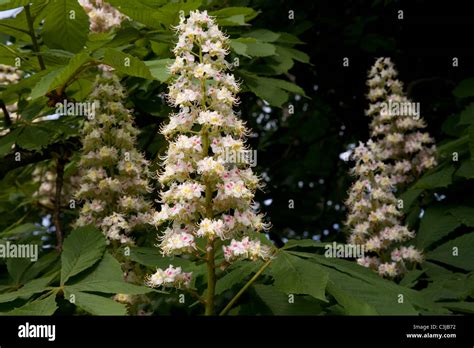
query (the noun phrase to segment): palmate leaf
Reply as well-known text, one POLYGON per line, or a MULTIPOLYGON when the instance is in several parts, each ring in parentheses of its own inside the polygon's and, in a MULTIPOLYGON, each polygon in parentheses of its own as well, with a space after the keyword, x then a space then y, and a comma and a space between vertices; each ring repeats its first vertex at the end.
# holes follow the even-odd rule
POLYGON ((328 258, 316 254, 288 251, 288 253, 306 258, 308 262, 313 262, 319 265, 328 275, 328 279, 327 294, 335 298, 336 302, 341 305, 345 314, 356 315, 378 314, 385 315, 415 315, 421 313, 448 313, 447 311, 436 304, 429 299, 423 297, 417 291, 398 285, 391 281, 382 278, 372 271, 353 262, 341 259, 333 258, 328 258), (402 300, 399 299, 402 294, 402 300))

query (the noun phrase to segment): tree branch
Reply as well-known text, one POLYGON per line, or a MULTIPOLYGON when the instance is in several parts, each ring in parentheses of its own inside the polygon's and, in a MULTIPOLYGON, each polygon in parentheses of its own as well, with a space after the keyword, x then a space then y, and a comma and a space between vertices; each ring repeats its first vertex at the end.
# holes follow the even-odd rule
POLYGON ((8 129, 10 127, 12 123, 11 120, 9 113, 3 100, 0 100, 0 107, 2 110, 4 114, 4 119, 5 125, 8 129))
POLYGON ((56 232, 57 241, 56 248, 59 252, 62 250, 63 237, 60 218, 61 202, 61 193, 63 185, 64 175, 64 168, 66 161, 63 157, 57 157, 56 166, 56 171, 55 194, 54 209, 53 216, 53 220, 56 232))
POLYGON ((45 70, 46 68, 44 63, 43 58, 40 54, 40 51, 33 24, 33 20, 31 16, 30 7, 30 5, 25 5, 24 8, 29 30, 29 34, 32 40, 33 48, 34 51, 38 54, 37 57, 41 70, 45 70))

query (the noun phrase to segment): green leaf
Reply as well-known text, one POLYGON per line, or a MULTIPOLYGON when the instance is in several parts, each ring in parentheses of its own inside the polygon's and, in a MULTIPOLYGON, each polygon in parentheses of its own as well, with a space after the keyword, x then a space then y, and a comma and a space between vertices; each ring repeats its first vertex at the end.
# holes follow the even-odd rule
POLYGON ((351 314, 363 313, 367 314, 373 310, 382 315, 412 315, 421 312, 437 313, 441 314, 447 312, 417 293, 417 291, 400 286, 391 281, 382 278, 374 272, 351 261, 333 258, 329 258, 316 254, 312 254, 310 260, 319 264, 329 273, 329 279, 327 292, 336 298, 345 308, 346 313, 353 313, 351 314), (399 304, 399 296, 401 293, 404 298, 404 302, 399 304), (346 301, 356 301, 353 303, 346 303, 346 301))
POLYGON ((14 130, 12 131, 11 131, 7 134, 1 137, 0 138, 0 157, 2 157, 6 155, 12 151, 12 147, 15 143, 19 132, 18 130, 14 130))
POLYGON ((143 247, 136 247, 130 249, 130 259, 143 265, 148 267, 159 268, 167 268, 171 263, 175 266, 179 266, 187 269, 193 265, 193 263, 186 259, 178 257, 163 257, 160 252, 157 248, 143 247))
POLYGON ((226 8, 215 11, 208 13, 212 16, 216 17, 216 21, 218 25, 223 26, 240 26, 247 25, 247 22, 256 17, 260 13, 248 7, 226 7, 226 8))
POLYGON ((289 44, 292 45, 300 44, 304 44, 304 42, 302 41, 296 36, 289 33, 283 32, 280 33, 280 36, 277 41, 279 43, 289 44))
POLYGON ((144 62, 147 67, 148 67, 150 71, 152 76, 157 80, 162 81, 160 82, 165 82, 169 79, 171 75, 168 68, 174 61, 173 59, 158 59, 160 60, 146 61, 144 62))
POLYGON ((474 124, 471 124, 469 128, 468 127, 469 142, 468 144, 470 153, 471 155, 471 160, 474 160, 474 124))
POLYGON ((399 284, 403 286, 411 288, 417 284, 417 281, 419 277, 425 273, 425 270, 411 270, 406 273, 403 278, 400 282, 399 284))
POLYGON ((10 302, 18 298, 28 298, 35 294, 43 292, 47 290, 47 286, 56 275, 57 274, 53 274, 46 277, 35 279, 25 284, 24 286, 17 290, 12 292, 0 294, 0 303, 10 302))
POLYGON ((28 280, 32 279, 36 277, 40 274, 44 272, 45 273, 50 273, 51 269, 53 269, 57 266, 59 259, 59 254, 55 251, 53 251, 43 256, 37 261, 31 264, 31 265, 24 273, 22 279, 24 280, 28 280))
POLYGON ((428 173, 421 177, 412 188, 419 189, 430 189, 435 188, 446 187, 452 183, 452 176, 455 170, 456 169, 453 167, 448 166, 434 173, 428 173))
POLYGON ((449 208, 449 213, 453 215, 460 222, 464 225, 471 227, 474 227, 474 207, 462 206, 458 206, 458 207, 450 209, 449 208))
POLYGON ((466 160, 468 161, 464 161, 461 166, 456 172, 456 176, 465 177, 463 178, 472 179, 474 178, 474 160, 466 160))
POLYGON ((299 86, 284 80, 272 78, 261 77, 251 74, 245 72, 241 72, 249 89, 259 97, 266 101, 271 105, 279 107, 288 100, 288 95, 287 91, 305 96, 304 91, 299 86))
POLYGON ((460 222, 455 217, 448 213, 445 207, 430 207, 425 212, 421 220, 420 227, 416 235, 417 246, 422 249, 426 248, 435 242, 446 236, 460 225, 460 222))
POLYGON ((276 49, 274 45, 262 42, 259 41, 253 38, 237 38, 239 39, 234 39, 230 41, 230 45, 233 50, 237 53, 249 57, 265 57, 275 55, 276 49))
POLYGON ((110 298, 78 291, 72 287, 69 286, 64 288, 64 293, 67 300, 91 314, 96 315, 110 316, 111 315, 127 315, 127 309, 125 305, 115 301, 110 298))
POLYGON ((443 275, 434 277, 430 277, 431 283, 425 288, 421 290, 421 295, 426 298, 428 298, 433 301, 450 300, 462 300, 466 298, 469 294, 469 285, 465 274, 448 272, 448 273, 443 275))
POLYGON ((453 95, 459 98, 463 98, 467 97, 474 96, 474 78, 471 77, 460 82, 460 83, 453 91, 453 95))
POLYGON ((177 2, 169 2, 162 6, 153 13, 154 20, 163 25, 164 25, 167 30, 169 26, 178 24, 179 20, 179 15, 180 11, 183 11, 185 15, 189 14, 189 11, 198 9, 201 6, 202 2, 201 0, 189 0, 185 2, 181 1, 177 2))
POLYGON ((227 290, 231 289, 235 285, 241 283, 247 279, 250 275, 258 270, 262 265, 262 261, 256 262, 244 262, 236 263, 234 268, 229 272, 220 278, 217 282, 215 290, 215 294, 218 295, 227 290))
POLYGON ((36 150, 36 151, 40 150, 50 143, 50 136, 49 132, 44 129, 40 126, 29 125, 24 127, 21 131, 17 139, 17 144, 22 148, 28 150, 36 150))
POLYGON ((293 255, 280 251, 270 266, 271 273, 274 278, 274 286, 287 294, 307 294, 323 301, 327 301, 325 295, 325 290, 328 279, 328 273, 322 268, 315 264, 293 255))
POLYGON ((288 302, 288 295, 278 290, 273 286, 269 285, 255 284, 253 288, 262 301, 271 311, 273 315, 317 315, 322 313, 321 305, 311 297, 307 296, 294 296, 294 302, 288 302))
POLYGON ((112 256, 108 253, 105 253, 102 259, 93 270, 93 271, 81 279, 77 280, 73 283, 66 286, 71 287, 76 291, 86 291, 108 293, 141 294, 148 293, 154 291, 153 289, 143 286, 139 286, 127 283, 123 280, 123 273, 119 262, 112 256))
POLYGON ((31 265, 32 261, 28 258, 10 258, 6 260, 7 269, 9 274, 12 279, 14 284, 20 284, 24 273, 29 266, 31 265))
POLYGON ((472 247, 474 244, 474 233, 468 233, 444 244, 427 254, 426 258, 430 260, 435 260, 462 269, 470 271, 474 271, 474 248, 472 247))
POLYGON ((244 34, 243 37, 247 37, 254 38, 262 42, 274 42, 279 39, 280 35, 279 33, 276 33, 266 29, 257 29, 244 34))
POLYGON ((0 11, 1 11, 18 8, 19 7, 27 5, 30 3, 30 0, 0 0, 0 11))
POLYGON ((132 2, 128 0, 109 0, 108 3, 109 3, 122 13, 126 15, 134 20, 152 28, 161 28, 160 24, 153 15, 156 13, 156 10, 148 6, 141 1, 135 0, 132 2))
POLYGON ((89 28, 89 20, 87 15, 84 10, 76 0, 52 0, 47 8, 47 13, 43 27, 42 36, 45 43, 49 48, 58 48, 73 52, 78 52, 83 48, 88 36, 89 28))
POLYGON ((247 46, 246 44, 242 39, 240 40, 231 39, 230 42, 230 47, 238 54, 246 57, 251 58, 247 53, 247 46))
POLYGON ((2 232, 1 235, 4 239, 4 237, 9 237, 14 236, 20 234, 25 234, 29 233, 43 229, 42 227, 39 227, 32 223, 25 223, 12 228, 10 228, 2 232))
POLYGON ((460 119, 459 123, 460 125, 473 124, 474 122, 474 103, 471 103, 462 111, 460 115, 460 119))
POLYGON ((446 303, 440 302, 440 305, 452 311, 457 312, 469 314, 474 314, 474 302, 444 302, 446 303))
POLYGON ((355 297, 351 296, 351 292, 343 289, 336 284, 332 281, 328 281, 328 291, 337 301, 345 310, 345 314, 350 315, 377 315, 378 313, 374 307, 368 303, 355 297))
POLYGON ((278 46, 278 51, 277 49, 278 54, 283 55, 285 55, 293 59, 303 63, 309 63, 310 61, 310 56, 305 53, 301 51, 291 48, 288 47, 278 46))
POLYGON ((298 240, 292 239, 294 240, 290 240, 281 248, 282 250, 291 249, 297 247, 304 247, 302 248, 308 247, 325 248, 325 246, 329 243, 323 243, 309 239, 298 240))
POLYGON ((457 206, 457 207, 450 209, 449 208, 449 213, 453 215, 458 221, 465 225, 469 227, 474 227, 474 207, 464 206, 457 206))
POLYGON ((81 52, 73 57, 66 66, 59 70, 59 73, 55 75, 53 80, 48 88, 48 92, 49 91, 60 86, 63 86, 73 78, 74 76, 83 66, 85 64, 91 60, 87 52, 81 52))
POLYGON ((6 313, 7 315, 18 316, 24 316, 28 315, 37 316, 50 316, 54 314, 58 307, 55 300, 56 296, 56 291, 46 298, 33 301, 28 303, 23 306, 6 313))
POLYGON ((108 64, 114 68, 118 71, 128 75, 133 76, 140 77, 146 79, 152 79, 154 78, 150 72, 150 70, 146 64, 138 58, 133 56, 114 49, 109 48, 105 50, 104 59, 104 63, 108 64))
POLYGON ((92 226, 85 226, 75 230, 64 240, 63 251, 61 257, 62 266, 61 273, 61 284, 63 285, 70 277, 79 273, 90 267, 100 259, 104 252, 106 245, 105 239, 102 233, 92 226))
POLYGON ((31 91, 31 98, 34 99, 38 98, 45 95, 47 93, 51 90, 50 86, 51 87, 57 75, 61 73, 61 69, 56 69, 52 71, 49 71, 46 75, 42 76, 40 80, 34 86, 31 91))
POLYGON ((413 204, 423 191, 423 189, 409 189, 402 194, 398 197, 403 201, 403 211, 404 213, 408 213, 410 209, 413 204))

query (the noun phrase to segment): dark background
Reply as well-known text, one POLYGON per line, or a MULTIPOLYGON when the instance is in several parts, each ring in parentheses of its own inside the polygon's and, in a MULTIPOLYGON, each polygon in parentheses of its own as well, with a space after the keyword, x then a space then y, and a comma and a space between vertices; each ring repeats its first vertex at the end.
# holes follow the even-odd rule
POLYGON ((299 98, 293 101, 295 113, 288 116, 288 110, 262 108, 250 94, 241 100, 245 102, 239 107, 244 111, 242 116, 260 136, 249 141, 258 151, 258 173, 266 172, 270 178, 266 191, 257 195, 258 202, 271 198, 271 204, 262 206, 274 226, 270 236, 279 245, 287 238, 313 238, 328 241, 345 239, 343 223, 346 213, 343 202, 352 179, 348 173, 352 163, 340 160, 339 155, 347 150, 349 145, 367 140, 369 119, 363 114, 368 105, 365 95, 368 91, 366 86, 367 72, 378 56, 392 57, 410 99, 421 103, 421 116, 428 122, 428 130, 439 145, 446 136, 442 125, 448 118, 461 109, 452 95, 452 90, 463 79, 474 76, 472 37, 473 12, 461 6, 462 2, 400 1, 334 1, 251 1, 248 5, 263 12, 254 20, 255 26, 277 31, 286 31, 297 35, 307 44, 297 47, 310 55, 312 65, 295 64, 289 77, 302 87, 311 99, 299 98), (295 21, 288 21, 289 10, 294 10, 295 21), (343 57, 349 57, 350 67, 343 67, 343 57), (453 67, 453 57, 459 58, 459 67, 453 67), (289 199, 294 200, 294 209, 289 209, 289 199), (398 19, 399 10, 403 10, 403 19, 398 19), (270 131, 268 123, 277 124, 270 131))

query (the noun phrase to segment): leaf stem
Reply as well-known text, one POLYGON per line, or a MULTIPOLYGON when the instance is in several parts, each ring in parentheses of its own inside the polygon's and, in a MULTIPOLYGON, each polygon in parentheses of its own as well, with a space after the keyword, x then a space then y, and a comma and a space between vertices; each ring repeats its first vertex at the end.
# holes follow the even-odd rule
POLYGON ((30 7, 29 3, 28 5, 24 6, 26 18, 27 20, 29 30, 29 34, 32 40, 33 48, 33 50, 37 53, 38 53, 37 57, 39 65, 42 71, 46 69, 43 59, 43 57, 41 56, 39 47, 35 32, 33 25, 33 20, 31 16, 30 7))
POLYGON ((272 259, 268 259, 262 266, 255 274, 239 291, 231 300, 219 314, 219 316, 221 316, 226 315, 235 303, 240 297, 257 279, 271 263, 272 259))

